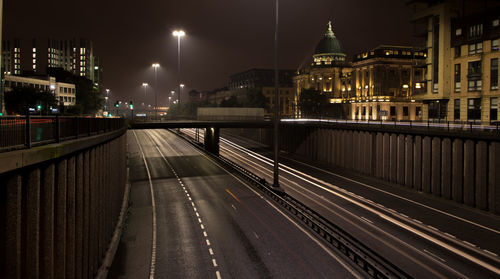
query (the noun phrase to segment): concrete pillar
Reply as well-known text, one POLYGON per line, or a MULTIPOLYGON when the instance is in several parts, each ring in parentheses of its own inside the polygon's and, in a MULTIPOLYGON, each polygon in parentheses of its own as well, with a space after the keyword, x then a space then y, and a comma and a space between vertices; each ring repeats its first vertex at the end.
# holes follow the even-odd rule
POLYGON ((475 195, 476 207, 483 210, 488 210, 488 184, 487 180, 488 158, 488 147, 487 143, 483 141, 479 141, 476 145, 476 152, 475 189, 475 195))
POLYGON ((441 180, 441 196, 448 199, 451 199, 451 183, 452 155, 451 148, 452 146, 451 141, 448 137, 442 140, 441 153, 442 153, 441 180))
POLYGON ((405 136, 401 134, 397 136, 397 177, 396 182, 401 185, 404 185, 405 181, 405 136))
POLYGON ((422 189, 422 137, 420 136, 415 136, 414 141, 414 149, 413 156, 414 154, 413 167, 413 188, 419 191, 423 190, 422 189))
POLYGON ((66 231, 66 253, 67 257, 66 266, 66 278, 75 277, 75 260, 76 256, 75 231, 76 227, 75 206, 76 191, 75 186, 75 177, 76 173, 75 164, 75 157, 70 157, 67 161, 67 199, 66 203, 67 209, 66 220, 67 224, 66 231))
POLYGON ((375 138, 376 143, 375 158, 375 173, 377 178, 383 178, 383 159, 384 155, 383 144, 383 133, 377 132, 375 138))
POLYGON ((335 159, 335 165, 340 166, 341 166, 342 162, 341 163, 342 151, 342 134, 341 130, 337 130, 339 129, 335 130, 334 129, 335 143, 335 155, 334 153, 335 159))
POLYGON ((346 149, 345 158, 346 168, 351 169, 353 169, 353 131, 349 131, 351 130, 347 131, 346 132, 345 136, 346 134, 345 143, 346 149))
POLYGON ((391 134, 390 137, 390 152, 389 150, 390 156, 389 163, 390 167, 389 176, 389 180, 392 182, 396 182, 397 180, 398 158, 397 154, 398 150, 398 138, 397 134, 391 134))
POLYGON ((385 133, 383 137, 383 149, 382 153, 383 159, 383 179, 388 180, 390 179, 390 163, 391 159, 390 154, 391 156, 390 141, 390 134, 386 133, 385 133))
POLYGON ((490 153, 489 162, 489 173, 488 196, 488 207, 491 212, 498 214, 500 213, 500 172, 498 171, 500 168, 500 142, 492 142, 490 145, 489 155, 490 153))
POLYGON ((75 191, 75 249, 76 253, 75 262, 75 278, 79 279, 83 278, 83 236, 84 232, 83 227, 84 211, 83 213, 84 204, 83 206, 84 198, 84 182, 84 177, 83 153, 81 153, 76 156, 75 191))
POLYGON ((340 130, 340 151, 340 166, 342 167, 346 167, 345 159, 346 155, 346 147, 347 149, 346 143, 347 139, 345 130, 340 130))
POLYGON ((437 137, 436 137, 432 139, 431 160, 431 191, 434 195, 439 196, 441 195, 441 143, 441 139, 437 137))
POLYGON ((406 187, 412 187, 413 185, 413 136, 408 135, 405 139, 405 179, 404 183, 406 187))
POLYGON ((426 193, 430 193, 431 191, 431 138, 429 137, 424 137, 422 141, 422 191, 426 193))
POLYGON ((334 140, 333 134, 333 130, 329 129, 327 130, 328 144, 327 157, 327 161, 329 164, 333 164, 334 162, 334 158, 333 160, 334 154, 334 145, 333 138, 334 140))
POLYGON ((67 198, 67 160, 61 160, 56 165, 55 201, 55 239, 55 274, 54 278, 66 278, 66 224, 67 204, 66 206, 67 198))
POLYGON ((4 234, 5 238, 5 243, 3 248, 0 253, 3 253, 2 258, 4 261, 5 267, 10 267, 5 270, 5 278, 12 278, 17 279, 21 278, 22 266, 22 194, 22 180, 21 175, 15 174, 8 178, 6 185, 6 197, 5 220, 4 234))
POLYGON ((97 206, 97 192, 96 190, 98 181, 97 170, 97 163, 98 159, 96 154, 97 152, 95 148, 91 149, 90 162, 91 179, 90 190, 90 237, 89 242, 90 246, 89 251, 89 260, 91 271, 92 277, 95 277, 95 273, 98 268, 97 256, 98 252, 98 233, 97 213, 98 215, 97 206))
POLYGON ((26 202, 23 215, 27 217, 22 221, 25 221, 25 243, 23 243, 23 251, 24 259, 22 272, 33 278, 39 278, 39 239, 40 217, 40 169, 32 169, 27 176, 26 191, 26 202))
POLYGON ((54 266, 55 228, 55 168, 54 164, 50 164, 42 170, 42 183, 40 191, 40 267, 40 274, 41 278, 54 278, 54 266))
POLYGON ((357 131, 353 131, 351 136, 352 138, 352 169, 356 171, 359 171, 358 167, 359 145, 359 138, 358 133, 357 131))
POLYGON ((218 128, 206 128, 205 131, 204 142, 205 150, 206 150, 216 155, 219 155, 219 137, 220 129, 218 128))
POLYGON ((375 176, 375 167, 377 164, 376 157, 377 159, 376 152, 376 135, 375 133, 367 132, 368 141, 367 143, 368 157, 366 157, 366 164, 367 174, 375 176))
POLYGON ((83 260, 82 265, 82 278, 91 278, 92 276, 89 259, 90 257, 90 190, 91 176, 90 168, 91 170, 90 157, 90 151, 85 151, 83 159, 83 216, 83 231, 82 256, 83 260))
POLYGON ((464 189, 463 187, 464 193, 464 203, 471 206, 475 206, 475 189, 474 185, 475 179, 474 173, 475 169, 474 164, 475 154, 475 143, 470 140, 466 140, 464 147, 464 189))
POLYGON ((456 139, 453 141, 452 152, 452 176, 451 191, 452 199, 457 202, 462 203, 463 201, 463 178, 464 173, 463 168, 464 164, 463 155, 463 149, 464 145, 462 140, 456 139))

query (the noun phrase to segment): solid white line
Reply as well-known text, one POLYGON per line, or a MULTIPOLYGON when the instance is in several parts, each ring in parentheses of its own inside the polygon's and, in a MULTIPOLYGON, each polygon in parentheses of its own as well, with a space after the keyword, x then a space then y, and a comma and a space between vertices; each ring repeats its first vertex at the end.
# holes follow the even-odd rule
POLYGON ((141 152, 143 161, 145 165, 148 177, 152 204, 152 254, 151 258, 149 278, 153 279, 155 274, 156 252, 157 233, 156 214, 156 210, 155 199, 152 180, 151 176, 147 162, 145 158, 145 155, 139 142, 136 134, 134 130, 133 132, 134 136, 141 152))

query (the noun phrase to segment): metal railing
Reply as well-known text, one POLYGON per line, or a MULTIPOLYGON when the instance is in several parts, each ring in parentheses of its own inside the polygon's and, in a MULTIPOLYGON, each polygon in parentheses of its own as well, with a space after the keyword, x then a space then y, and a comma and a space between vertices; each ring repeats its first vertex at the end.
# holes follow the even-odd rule
POLYGON ((437 119, 424 121, 404 120, 377 120, 357 119, 351 120, 343 119, 321 118, 287 118, 280 121, 287 123, 300 122, 323 123, 353 124, 356 124, 385 127, 400 127, 406 129, 446 130, 447 131, 465 132, 474 133, 489 133, 500 134, 500 121, 482 122, 478 120, 464 121, 450 121, 443 119, 437 119))
MULTIPOLYGON (((228 168, 237 172, 251 184, 259 189, 269 198, 285 209, 299 221, 327 243, 334 249, 344 255, 346 259, 350 260, 366 273, 370 278, 411 278, 411 276, 370 248, 365 245, 361 242, 338 226, 328 220, 298 200, 283 192, 276 192, 272 189, 267 181, 225 157, 211 154, 207 152, 208 155, 228 168)), ((202 144, 194 141, 188 136, 180 132, 179 135, 196 147, 202 149, 202 144)))
POLYGON ((90 136, 117 130, 125 127, 125 121, 121 118, 101 118, 79 117, 57 116, 4 116, 0 117, 0 152, 16 149, 29 148, 40 145, 74 139, 82 137, 90 136))

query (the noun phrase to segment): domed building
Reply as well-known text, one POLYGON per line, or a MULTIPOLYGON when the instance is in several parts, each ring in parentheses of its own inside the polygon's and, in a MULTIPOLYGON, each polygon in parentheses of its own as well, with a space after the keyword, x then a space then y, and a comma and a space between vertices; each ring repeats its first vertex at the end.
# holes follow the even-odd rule
MULTIPOLYGON (((350 63, 346 59, 346 55, 342 47, 341 43, 337 38, 333 32, 331 22, 329 22, 327 31, 324 36, 319 42, 316 47, 312 59, 312 63, 306 68, 300 69, 294 79, 296 116, 300 116, 298 105, 301 92, 305 89, 313 89, 317 90, 326 97, 328 103, 333 104, 341 104, 343 97, 347 97, 347 92, 351 91, 351 76, 352 68, 350 63)), ((342 117, 342 112, 337 109, 333 111, 330 109, 323 110, 323 115, 327 116, 338 117, 342 117)))

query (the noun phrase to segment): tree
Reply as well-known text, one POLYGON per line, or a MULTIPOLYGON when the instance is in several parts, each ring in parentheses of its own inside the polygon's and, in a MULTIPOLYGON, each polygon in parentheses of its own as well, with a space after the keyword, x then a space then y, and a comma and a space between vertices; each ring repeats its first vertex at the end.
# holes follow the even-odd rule
POLYGON ((227 99, 222 100, 219 106, 220 107, 240 107, 240 104, 239 104, 236 96, 234 94, 227 99))
POLYGON ((267 105, 268 107, 267 101, 265 97, 262 92, 262 89, 254 88, 249 88, 246 93, 247 97, 247 101, 244 105, 244 107, 259 108, 266 108, 267 105))
POLYGON ((298 103, 299 108, 302 113, 302 115, 307 117, 314 116, 320 116, 320 109, 322 105, 326 104, 326 96, 321 94, 320 90, 310 89, 303 89, 300 94, 299 98, 298 103))
POLYGON ((43 113, 48 115, 50 107, 57 107, 58 102, 54 95, 48 91, 38 89, 31 87, 13 87, 12 90, 5 93, 5 101, 6 109, 9 114, 26 114, 29 108, 34 108, 38 105, 40 105, 43 113))

